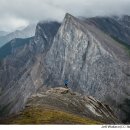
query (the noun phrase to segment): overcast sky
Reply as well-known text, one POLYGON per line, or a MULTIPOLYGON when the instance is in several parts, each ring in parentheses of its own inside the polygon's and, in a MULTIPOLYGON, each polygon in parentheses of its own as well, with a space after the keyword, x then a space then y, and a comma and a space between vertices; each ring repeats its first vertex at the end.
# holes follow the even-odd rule
POLYGON ((130 15, 130 0, 0 0, 0 30, 12 31, 13 30, 22 26, 25 26, 29 24, 30 23, 34 23, 39 21, 40 20, 55 20, 62 21, 66 12, 70 13, 75 16, 79 16, 90 17, 94 16, 113 15, 119 15, 126 14, 130 15))

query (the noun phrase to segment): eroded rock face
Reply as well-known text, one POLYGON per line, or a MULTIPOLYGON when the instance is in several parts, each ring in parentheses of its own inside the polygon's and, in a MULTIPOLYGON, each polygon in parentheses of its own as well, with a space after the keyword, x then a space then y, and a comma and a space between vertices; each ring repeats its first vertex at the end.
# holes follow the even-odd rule
POLYGON ((128 69, 129 63, 129 56, 123 46, 118 43, 108 36, 106 35, 96 28, 80 21, 72 16, 67 14, 57 34, 54 39, 53 43, 45 58, 44 63, 44 69, 43 78, 45 83, 51 86, 62 85, 65 78, 69 79, 69 84, 73 90, 79 91, 84 94, 91 95, 95 97, 100 100, 105 102, 112 106, 119 115, 117 108, 126 98, 129 98, 130 90, 129 83, 130 85, 130 78, 123 70, 128 69), (127 92, 123 91, 126 90, 127 92))
MULTIPOLYGON (((9 55, 3 59, 3 62, 0 69, 0 97, 0 116, 4 116, 8 115, 12 113, 15 113, 19 111, 24 108, 25 105, 28 98, 29 98, 32 93, 35 93, 38 88, 42 86, 43 82, 43 81, 41 77, 42 67, 41 62, 47 50, 48 50, 52 43, 53 38, 56 33, 58 29, 60 24, 56 22, 50 22, 48 23, 39 23, 37 26, 36 33, 35 37, 30 40, 28 44, 20 43, 22 44, 20 47, 15 47, 17 48, 11 47, 11 49, 12 49, 9 55)), ((13 40, 14 42, 10 44, 12 45, 16 45, 17 46, 17 41, 13 40)))
POLYGON ((27 107, 36 106, 49 106, 53 108, 54 107, 61 110, 70 112, 78 115, 87 117, 88 118, 94 119, 98 121, 100 121, 104 123, 119 123, 119 121, 115 115, 114 114, 112 110, 109 106, 104 104, 97 100, 92 97, 88 96, 82 96, 81 94, 73 92, 71 90, 64 88, 60 87, 56 88, 58 87, 54 88, 52 88, 49 90, 45 92, 35 93, 37 94, 31 95, 33 96, 29 98, 27 105, 27 107))
POLYGON ((60 26, 60 23, 56 22, 39 22, 37 26, 36 25, 36 30, 34 39, 34 43, 37 51, 39 54, 39 52, 44 53, 42 52, 47 52, 50 47, 51 47, 53 39, 57 32, 60 26))

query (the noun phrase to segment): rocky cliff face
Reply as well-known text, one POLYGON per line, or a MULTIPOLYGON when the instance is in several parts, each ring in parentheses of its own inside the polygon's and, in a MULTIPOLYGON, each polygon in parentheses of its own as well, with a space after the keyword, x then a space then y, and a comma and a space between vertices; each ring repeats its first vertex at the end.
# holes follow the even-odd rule
MULTIPOLYGON (((54 39, 53 43, 45 58, 44 65, 43 77, 45 84, 48 84, 48 86, 54 86, 63 84, 64 79, 69 79, 69 85, 72 86, 72 89, 88 95, 91 95, 102 101, 106 102, 116 108, 127 98, 129 98, 130 90, 129 85, 130 81, 129 72, 129 60, 130 58, 123 46, 115 41, 110 37, 106 35, 95 27, 84 23, 79 20, 68 14, 67 14, 57 34, 54 39)), ((117 112, 117 108, 115 111, 117 112)))
MULTIPOLYGON (((55 22, 49 22, 51 23, 40 23, 37 25, 36 34, 35 38, 30 39, 28 44, 24 44, 24 43, 19 47, 13 48, 13 50, 11 50, 11 54, 4 58, 1 64, 1 68, 0 77, 1 83, 0 88, 1 86, 0 106, 0 115, 3 116, 10 114, 8 113, 13 113, 17 112, 23 108, 24 108, 26 102, 28 97, 37 90, 39 86, 41 86, 43 81, 40 77, 41 67, 41 61, 42 55, 43 57, 45 53, 47 48, 45 48, 50 46, 50 41, 55 36, 53 36, 56 32, 57 31, 59 26, 56 26, 60 24, 55 22), (49 28, 48 30, 48 24, 50 24, 52 23, 53 27, 49 28), (39 43, 40 38, 41 39, 42 39, 41 43, 39 43), (52 30, 54 26, 55 28, 52 32, 52 30), (46 38, 50 39, 48 40, 48 42, 46 38)), ((17 44, 19 43, 14 41, 15 42, 10 45, 19 45, 17 44)))

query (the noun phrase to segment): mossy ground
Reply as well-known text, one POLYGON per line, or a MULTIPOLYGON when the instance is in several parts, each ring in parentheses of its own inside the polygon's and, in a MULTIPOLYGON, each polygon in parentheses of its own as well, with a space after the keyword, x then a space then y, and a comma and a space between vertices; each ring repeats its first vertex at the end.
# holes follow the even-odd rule
POLYGON ((41 107, 33 107, 29 108, 26 108, 23 112, 18 115, 14 117, 8 118, 10 119, 5 119, 5 120, 0 122, 2 124, 89 124, 87 125, 96 124, 101 124, 100 122, 87 118, 81 117, 77 115, 71 114, 67 112, 62 111, 54 109, 41 107))

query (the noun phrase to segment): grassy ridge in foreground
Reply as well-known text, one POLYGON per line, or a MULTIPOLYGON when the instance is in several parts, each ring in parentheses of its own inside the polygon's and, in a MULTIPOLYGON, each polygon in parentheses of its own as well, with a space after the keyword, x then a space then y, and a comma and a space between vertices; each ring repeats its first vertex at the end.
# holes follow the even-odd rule
POLYGON ((12 117, 9 119, 5 119, 5 120, 0 122, 0 124, 89 124, 87 125, 96 124, 101 124, 100 122, 87 118, 82 117, 72 114, 58 110, 54 109, 38 107, 33 107, 31 108, 27 108, 20 114, 14 117, 12 117))

